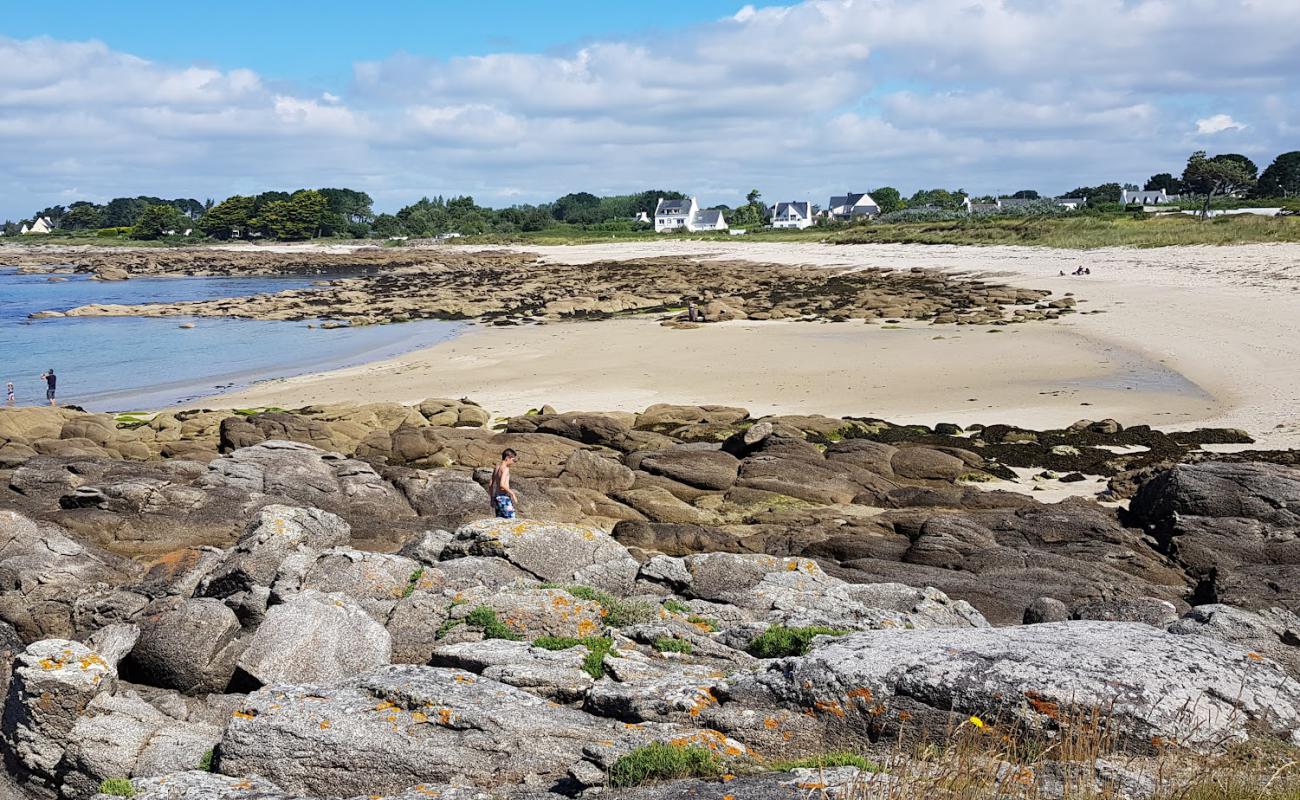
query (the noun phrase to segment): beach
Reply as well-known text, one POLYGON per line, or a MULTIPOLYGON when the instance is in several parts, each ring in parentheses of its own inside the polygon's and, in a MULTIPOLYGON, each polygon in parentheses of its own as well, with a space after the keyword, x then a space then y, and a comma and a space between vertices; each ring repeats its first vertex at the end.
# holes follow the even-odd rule
POLYGON ((887 418, 897 422, 1063 426, 1083 417, 1180 429, 1211 425, 1244 428, 1268 447, 1287 447, 1300 441, 1300 323, 1300 245, 1066 251, 1042 249, 674 241, 523 248, 561 264, 676 254, 819 267, 933 268, 1076 296, 1081 312, 1050 322, 1010 326, 736 321, 686 331, 663 328, 654 317, 502 328, 477 327, 449 342, 362 366, 271 381, 194 404, 209 407, 299 406, 311 403, 392 400, 415 402, 430 396, 470 397, 500 416, 516 414, 548 404, 561 410, 629 410, 660 402, 701 402, 743 406, 755 414, 811 412, 887 418), (1081 265, 1093 271, 1089 277, 1067 275, 1081 265))

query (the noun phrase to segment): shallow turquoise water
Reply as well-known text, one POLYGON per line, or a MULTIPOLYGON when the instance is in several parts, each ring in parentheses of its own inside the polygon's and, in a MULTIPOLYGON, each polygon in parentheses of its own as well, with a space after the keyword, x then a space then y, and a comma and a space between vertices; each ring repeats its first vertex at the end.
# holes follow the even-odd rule
POLYGON ((44 383, 38 376, 51 367, 59 375, 58 398, 61 405, 75 404, 91 410, 121 410, 159 408, 263 380, 352 365, 428 346, 452 337, 461 326, 456 323, 431 321, 327 330, 308 328, 307 323, 213 318, 62 318, 31 320, 27 315, 42 310, 64 310, 91 303, 132 304, 233 297, 308 287, 314 278, 286 277, 194 278, 138 278, 121 282, 99 282, 74 274, 65 282, 50 282, 47 275, 21 275, 11 270, 0 270, 0 385, 13 381, 18 405, 44 403, 44 383), (194 329, 179 329, 183 322, 194 322, 194 329))

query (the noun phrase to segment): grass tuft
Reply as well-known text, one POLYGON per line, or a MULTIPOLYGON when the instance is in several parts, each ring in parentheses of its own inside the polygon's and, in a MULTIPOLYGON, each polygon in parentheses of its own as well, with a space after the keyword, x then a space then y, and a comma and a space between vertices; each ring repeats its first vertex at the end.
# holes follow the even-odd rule
POLYGON ((209 772, 213 771, 214 753, 214 749, 208 749, 201 758, 197 766, 198 770, 209 772))
POLYGON ((746 648, 749 653, 759 658, 776 658, 805 655, 809 650, 812 639, 818 635, 837 636, 847 635, 849 631, 820 626, 789 628, 775 624, 762 634, 754 638, 746 648))
POLYGON ((136 789, 130 779, 124 778, 110 778, 101 782, 98 790, 100 794, 110 795, 120 797, 134 797, 136 793, 136 789))
POLYGON ((774 770, 786 772, 806 768, 813 769, 851 766, 867 772, 877 772, 882 771, 880 765, 858 754, 846 751, 835 751, 800 759, 776 762, 771 765, 774 770))
POLYGON ((669 599, 662 603, 663 608, 673 613, 685 614, 689 614, 691 611, 690 607, 680 601, 673 599, 669 599))
POLYGON ((532 641, 533 646, 548 650, 557 651, 569 649, 579 646, 585 647, 589 651, 583 662, 582 669, 597 680, 605 676, 604 659, 607 654, 618 654, 613 649, 613 640, 608 637, 588 637, 581 639, 571 637, 543 636, 532 641))
POLYGON ((487 606, 479 606, 470 611, 464 620, 465 624, 481 629, 485 639, 499 639, 517 641, 523 638, 499 620, 495 610, 487 606))
POLYGON ((553 589, 562 589, 576 598, 599 604, 604 611, 604 621, 609 625, 616 627, 624 627, 649 622, 656 617, 655 607, 649 602, 619 598, 589 586, 560 584, 547 582, 540 584, 540 588, 553 589))
POLYGON ((688 654, 693 653, 693 645, 688 641, 674 637, 660 637, 655 640, 653 645, 656 650, 662 653, 670 652, 688 654))
POLYGON ((407 584, 403 591, 402 598, 410 597, 416 589, 418 582, 423 576, 425 570, 423 566, 420 566, 409 575, 407 584))
POLYGON ((617 759, 610 769, 609 783, 612 788, 634 787, 656 782, 684 778, 718 776, 722 770, 722 764, 718 756, 706 748, 694 745, 681 747, 655 742, 631 751, 617 759))

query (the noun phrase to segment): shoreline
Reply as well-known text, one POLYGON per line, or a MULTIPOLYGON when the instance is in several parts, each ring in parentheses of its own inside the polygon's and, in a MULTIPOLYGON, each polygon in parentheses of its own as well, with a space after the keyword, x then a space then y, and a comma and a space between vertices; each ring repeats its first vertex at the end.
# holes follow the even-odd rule
POLYGON ((1300 244, 1074 252, 1030 248, 878 245, 827 246, 751 243, 658 242, 520 248, 565 263, 659 255, 693 255, 812 266, 908 268, 918 266, 1077 295, 1083 313, 1049 323, 1000 327, 1001 334, 984 333, 988 326, 909 324, 897 329, 859 323, 754 322, 713 324, 695 331, 670 331, 647 319, 548 324, 537 328, 472 328, 450 342, 358 367, 257 384, 244 391, 210 397, 195 405, 299 406, 314 402, 396 400, 415 403, 428 396, 470 396, 496 414, 517 414, 548 403, 562 410, 631 410, 659 402, 697 402, 740 405, 757 414, 810 412, 883 417, 898 422, 1006 423, 1034 427, 1062 427, 1080 418, 1115 418, 1125 425, 1148 424, 1167 429, 1216 426, 1243 428, 1267 447, 1300 445, 1300 377, 1292 367, 1300 358, 1293 320, 1300 319, 1300 244), (1094 274, 1086 279, 1060 275, 1087 264, 1094 274))

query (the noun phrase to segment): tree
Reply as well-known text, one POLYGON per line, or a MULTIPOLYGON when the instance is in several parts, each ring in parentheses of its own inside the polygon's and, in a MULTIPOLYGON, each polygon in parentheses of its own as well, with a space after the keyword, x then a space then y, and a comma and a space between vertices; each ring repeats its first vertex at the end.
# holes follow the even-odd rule
POLYGON ((749 191, 746 196, 747 205, 759 206, 762 195, 761 191, 756 188, 749 191))
POLYGON ((1259 197, 1283 197, 1300 196, 1300 151, 1292 151, 1279 155, 1264 171, 1259 178, 1254 194, 1259 197))
POLYGON ((933 189, 929 190, 918 190, 908 201, 908 207, 929 206, 938 208, 955 210, 962 207, 966 193, 960 189, 952 191, 941 189, 933 189))
POLYGON ((1242 167, 1246 173, 1252 180, 1258 177, 1258 168, 1252 160, 1242 154, 1228 153, 1214 156, 1211 160, 1216 161, 1234 162, 1242 167))
POLYGON ((1038 191, 1029 189, 1016 191, 1011 197, 1013 199, 1036 200, 1040 199, 1040 195, 1038 191))
POLYGON ((1170 173, 1159 173, 1151 176, 1145 183, 1143 189, 1146 191, 1155 191, 1164 190, 1169 194, 1180 194, 1183 190, 1181 181, 1170 173))
POLYGON ((1202 219, 1206 218, 1212 201, 1214 197, 1227 195, 1252 188, 1256 181, 1254 176, 1248 165, 1232 155, 1207 158, 1205 151, 1196 151, 1190 156, 1182 177, 1182 181, 1189 192, 1202 198, 1202 219))
POLYGON ((588 192, 580 192, 567 194, 557 199, 552 205, 552 216, 557 220, 574 224, 588 224, 602 221, 599 214, 601 203, 600 198, 588 192))
POLYGON ((312 238, 320 235, 324 217, 328 210, 328 204, 324 195, 315 190, 299 190, 285 200, 271 200, 262 206, 252 224, 268 235, 281 240, 298 240, 312 238))
POLYGON ((247 236, 254 213, 255 199, 250 196, 235 195, 210 208, 203 216, 199 225, 205 234, 216 239, 242 238, 247 236))
POLYGON ((886 214, 901 210, 907 206, 898 189, 888 186, 884 186, 868 192, 879 207, 882 214, 886 214))
POLYGON ((70 205, 67 212, 62 218, 60 226, 68 230, 91 230, 103 227, 102 220, 103 216, 101 207, 86 201, 77 201, 70 205))
POLYGON ((133 227, 130 234, 132 239, 158 239, 184 229, 189 222, 189 218, 173 205, 167 204, 153 204, 146 207, 133 227))

